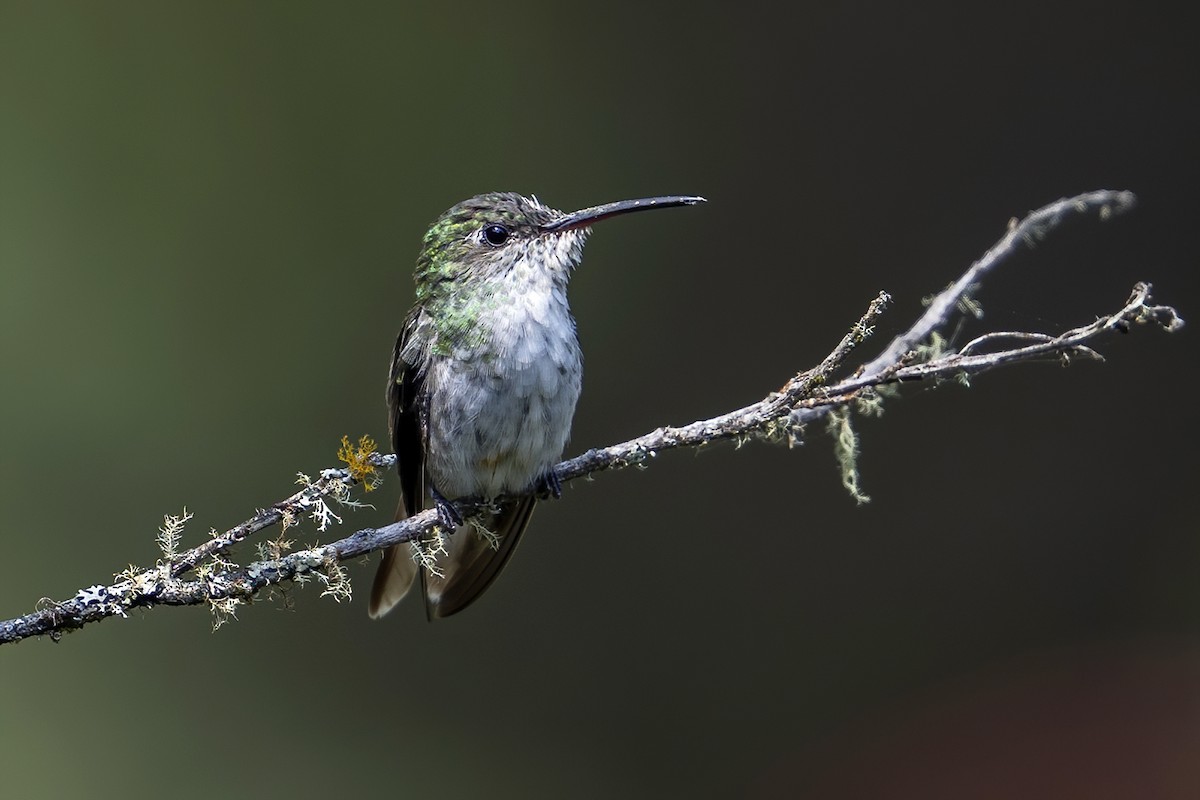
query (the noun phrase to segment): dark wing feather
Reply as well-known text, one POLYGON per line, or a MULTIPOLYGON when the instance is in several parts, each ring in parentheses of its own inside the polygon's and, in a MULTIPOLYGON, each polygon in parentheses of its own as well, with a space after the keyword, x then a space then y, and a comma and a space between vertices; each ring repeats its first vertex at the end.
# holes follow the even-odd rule
POLYGON ((403 358, 403 352, 417 324, 419 309, 414 308, 407 317, 397 340, 393 356, 387 396, 389 425, 400 478, 404 505, 408 517, 422 511, 425 492, 424 482, 425 462, 425 450, 421 424, 423 375, 418 366, 407 363, 403 358))
MULTIPOLYGON (((388 417, 393 449, 397 456, 397 468, 400 475, 402 498, 395 514, 398 521, 423 510, 425 449, 421 430, 422 376, 419 368, 403 360, 404 349, 417 324, 419 309, 415 308, 407 317, 397 340, 393 354, 387 390, 388 417)), ((374 579, 368 610, 372 618, 382 617, 403 598, 413 583, 418 568, 412 560, 409 545, 403 544, 388 548, 374 579)))

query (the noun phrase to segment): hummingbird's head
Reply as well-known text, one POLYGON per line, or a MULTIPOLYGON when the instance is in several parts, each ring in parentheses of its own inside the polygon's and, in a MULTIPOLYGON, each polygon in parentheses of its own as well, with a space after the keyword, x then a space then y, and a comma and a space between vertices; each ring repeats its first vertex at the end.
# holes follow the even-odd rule
POLYGON ((704 198, 687 196, 669 196, 617 202, 567 213, 546 206, 536 198, 508 192, 482 194, 457 204, 441 215, 426 233, 416 269, 417 299, 421 301, 442 290, 452 291, 465 280, 497 278, 517 269, 530 271, 532 281, 541 278, 564 284, 581 259, 583 246, 592 224, 612 216, 635 211, 700 203, 704 198))

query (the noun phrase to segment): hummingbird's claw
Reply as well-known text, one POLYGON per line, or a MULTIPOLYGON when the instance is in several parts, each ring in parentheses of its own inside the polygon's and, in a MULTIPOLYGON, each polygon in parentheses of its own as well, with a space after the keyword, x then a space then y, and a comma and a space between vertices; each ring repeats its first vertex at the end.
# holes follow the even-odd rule
POLYGON ((560 499, 562 494, 562 483, 555 469, 551 469, 540 478, 535 485, 536 490, 538 495, 544 499, 551 497, 554 499, 560 499))
POLYGON ((462 525, 464 520, 453 504, 443 496, 435 489, 431 488, 431 494, 435 505, 439 526, 448 532, 452 532, 462 525))

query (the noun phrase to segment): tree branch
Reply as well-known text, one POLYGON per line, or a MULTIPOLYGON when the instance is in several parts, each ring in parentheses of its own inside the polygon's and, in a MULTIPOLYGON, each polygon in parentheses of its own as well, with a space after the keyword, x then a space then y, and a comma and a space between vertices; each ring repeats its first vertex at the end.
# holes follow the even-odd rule
MULTIPOLYGON (((992 332, 976 338, 955 352, 946 352, 935 337, 968 302, 984 275, 1024 245, 1033 245, 1069 217, 1095 213, 1103 220, 1132 208, 1135 198, 1130 192, 1099 191, 1057 201, 1011 224, 1005 236, 951 285, 932 300, 923 315, 876 357, 839 382, 833 376, 868 335, 891 299, 882 292, 819 366, 800 373, 758 402, 714 418, 679 427, 664 427, 620 444, 590 450, 555 467, 563 482, 605 471, 642 464, 663 450, 699 447, 725 439, 795 442, 806 425, 836 412, 846 426, 854 404, 875 400, 879 388, 904 382, 967 377, 1003 364, 1049 357, 1103 360, 1090 344, 1108 331, 1127 332, 1133 325, 1153 325, 1171 332, 1184 324, 1172 307, 1150 305, 1150 284, 1138 283, 1121 309, 1056 336, 1025 332, 992 332)), ((0 623, 0 645, 43 634, 57 641, 62 633, 113 616, 126 617, 130 609, 169 605, 211 605, 218 625, 235 612, 237 606, 280 584, 318 579, 324 586, 323 595, 349 599, 351 586, 340 563, 399 543, 420 541, 434 535, 438 516, 431 510, 381 528, 365 528, 333 543, 288 553, 284 533, 306 515, 316 521, 320 532, 339 520, 326 499, 352 506, 351 487, 395 466, 395 456, 369 452, 369 448, 348 458, 348 468, 324 470, 315 482, 301 475, 302 490, 199 546, 180 553, 175 547, 186 516, 168 517, 159 541, 164 556, 152 569, 129 568, 111 584, 90 586, 61 602, 44 599, 32 613, 0 623), (274 525, 282 526, 279 538, 259 545, 259 560, 242 567, 224 557, 233 546, 274 525)), ((456 503, 466 518, 486 507, 485 502, 456 503)))

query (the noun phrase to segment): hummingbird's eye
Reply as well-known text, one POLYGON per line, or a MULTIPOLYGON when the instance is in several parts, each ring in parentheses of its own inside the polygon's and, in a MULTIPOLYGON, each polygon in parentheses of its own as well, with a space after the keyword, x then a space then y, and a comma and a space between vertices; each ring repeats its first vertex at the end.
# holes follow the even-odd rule
POLYGON ((487 243, 493 246, 499 246, 505 243, 509 235, 509 229, 500 224, 489 224, 483 230, 483 236, 487 243))

